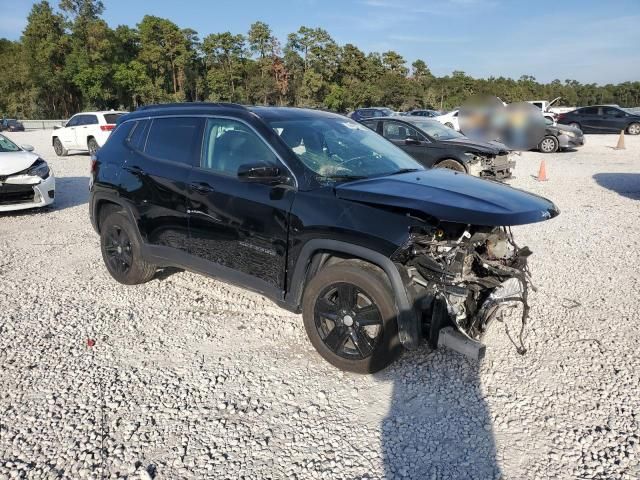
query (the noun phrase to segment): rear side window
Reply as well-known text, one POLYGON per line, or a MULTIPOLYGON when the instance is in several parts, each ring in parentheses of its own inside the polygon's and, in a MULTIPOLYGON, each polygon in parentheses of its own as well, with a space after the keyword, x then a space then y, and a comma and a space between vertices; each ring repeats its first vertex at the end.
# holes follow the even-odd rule
POLYGON ((190 165, 198 165, 201 151, 204 119, 195 117, 153 118, 146 141, 145 154, 155 158, 190 165))
POLYGON ((109 124, 114 124, 116 123, 118 118, 124 114, 121 113, 111 113, 107 114, 104 114, 104 118, 106 123, 109 124))
MULTIPOLYGON (((127 139, 127 144, 132 148, 138 151, 144 151, 145 142, 147 137, 148 129, 150 122, 149 120, 143 120, 136 122, 127 139)), ((129 123, 134 123, 132 122, 126 122, 129 123)))

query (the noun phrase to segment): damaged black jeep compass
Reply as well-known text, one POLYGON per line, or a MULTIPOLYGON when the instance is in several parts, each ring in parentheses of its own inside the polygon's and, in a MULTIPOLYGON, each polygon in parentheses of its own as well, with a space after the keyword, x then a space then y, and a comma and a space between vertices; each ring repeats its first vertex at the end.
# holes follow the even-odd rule
POLYGON ((301 313, 310 341, 321 355, 336 367, 356 372, 375 372, 392 362, 404 348, 415 350, 424 339, 435 346, 447 335, 456 335, 461 342, 476 342, 504 304, 518 301, 526 306, 528 249, 515 245, 509 226, 544 221, 559 214, 551 201, 498 183, 447 170, 427 170, 382 136, 345 117, 313 110, 196 103, 148 106, 122 117, 106 144, 92 159, 90 214, 94 228, 100 234, 103 259, 110 274, 120 283, 133 284, 149 281, 158 267, 175 266, 215 277, 263 294, 290 311, 301 313))

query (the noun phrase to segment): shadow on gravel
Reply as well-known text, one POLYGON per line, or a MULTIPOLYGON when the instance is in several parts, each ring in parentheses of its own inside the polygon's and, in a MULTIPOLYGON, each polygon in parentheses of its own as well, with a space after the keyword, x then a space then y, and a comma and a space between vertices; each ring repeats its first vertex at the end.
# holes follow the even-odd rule
POLYGON ((640 200, 640 173, 599 173, 592 176, 598 185, 615 192, 622 196, 636 200, 640 200))
POLYGON ((405 354, 402 359, 389 369, 380 374, 380 381, 393 381, 394 387, 389 411, 382 423, 381 439, 385 470, 385 478, 434 479, 500 479, 502 475, 498 462, 491 415, 484 401, 480 387, 479 366, 457 354, 443 350, 405 354))

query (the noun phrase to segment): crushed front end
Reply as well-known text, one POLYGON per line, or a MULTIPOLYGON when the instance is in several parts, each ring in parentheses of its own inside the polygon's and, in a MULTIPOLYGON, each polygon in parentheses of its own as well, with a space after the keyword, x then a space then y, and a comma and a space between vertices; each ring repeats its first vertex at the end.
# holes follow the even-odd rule
POLYGON ((470 174, 481 177, 498 180, 504 180, 512 177, 516 162, 512 158, 512 154, 506 151, 495 154, 484 154, 480 153, 474 154, 468 166, 470 174))
POLYGON ((437 347, 442 329, 454 330, 461 338, 476 342, 487 330, 492 321, 497 318, 506 306, 522 305, 522 324, 519 333, 508 334, 520 353, 525 353, 522 336, 528 312, 527 296, 529 285, 529 274, 527 268, 527 259, 531 252, 528 248, 517 246, 509 229, 504 227, 483 227, 454 224, 443 224, 436 228, 420 228, 412 232, 407 243, 394 256, 394 262, 402 265, 408 290, 412 295, 417 315, 421 323, 422 333, 433 347, 437 347))

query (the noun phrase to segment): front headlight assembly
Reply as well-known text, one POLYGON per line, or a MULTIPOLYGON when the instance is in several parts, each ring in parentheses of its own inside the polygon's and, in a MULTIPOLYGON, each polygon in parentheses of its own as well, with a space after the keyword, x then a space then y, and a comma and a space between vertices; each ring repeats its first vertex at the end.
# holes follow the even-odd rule
POLYGON ((562 130, 560 133, 562 134, 560 135, 564 135, 571 138, 575 138, 576 136, 577 135, 573 132, 567 131, 562 130))
POLYGON ((482 157, 475 153, 469 152, 465 152, 464 154, 467 159, 468 159, 470 163, 478 162, 482 160, 482 157))
POLYGON ((50 170, 48 164, 42 159, 38 158, 34 163, 27 171, 27 175, 35 176, 39 176, 40 178, 44 179, 48 178, 50 174, 50 170))

